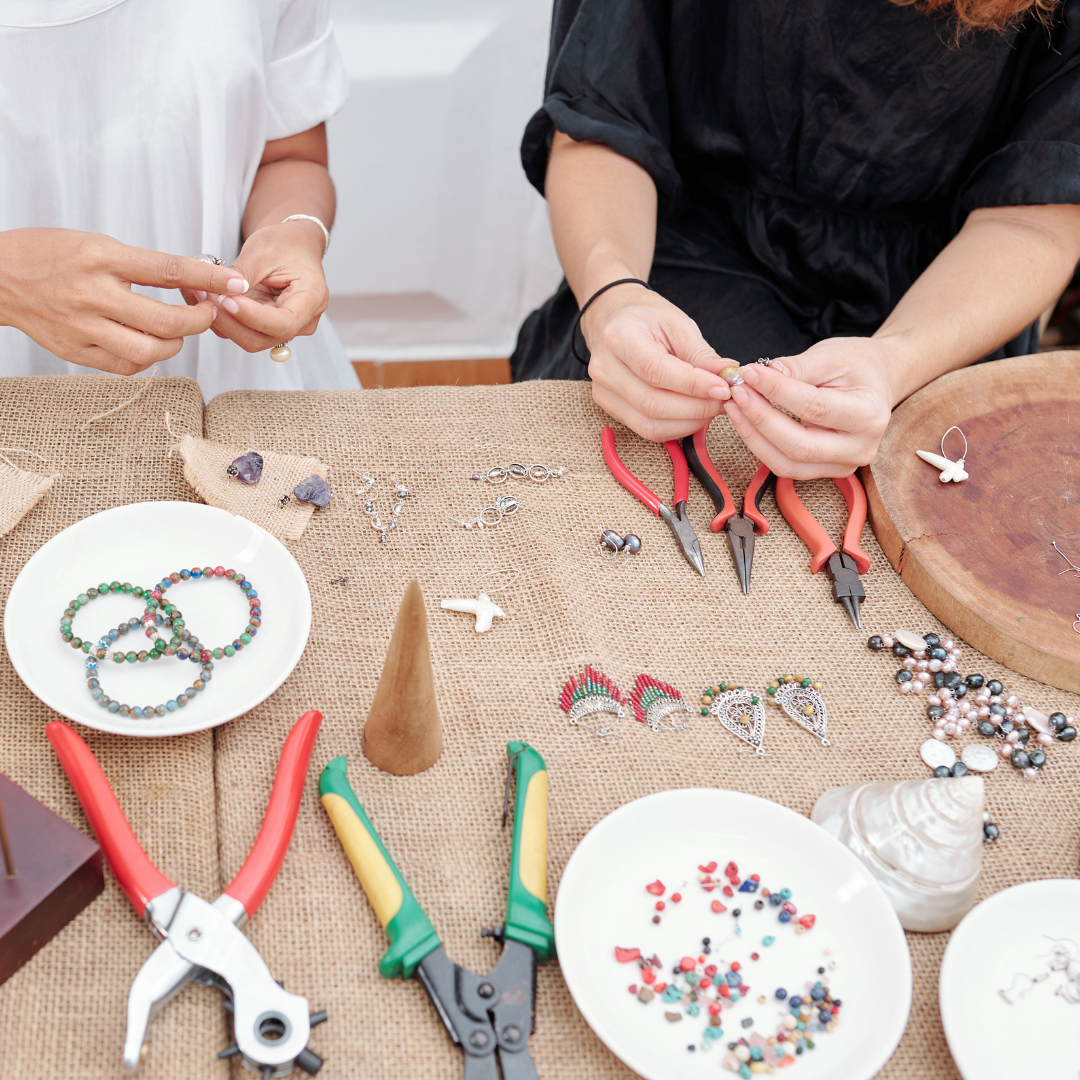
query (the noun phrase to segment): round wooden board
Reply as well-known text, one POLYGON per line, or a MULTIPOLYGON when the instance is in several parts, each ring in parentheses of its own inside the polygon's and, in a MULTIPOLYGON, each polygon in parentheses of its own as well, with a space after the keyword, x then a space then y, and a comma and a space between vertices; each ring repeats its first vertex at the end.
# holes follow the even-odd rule
MULTIPOLYGON (((1080 636, 1072 627, 1080 617, 1080 573, 1059 574, 1069 566, 1051 545, 1053 540, 1080 566, 1080 352, 1055 352, 981 364, 940 377, 897 407, 874 462, 860 471, 866 488, 870 522, 887 557, 914 594, 950 629, 978 650, 1020 673, 1066 691, 1080 692, 1080 636), (916 456, 915 449, 939 453, 942 434, 957 424, 968 438, 967 481, 942 484, 937 469, 916 456)), ((953 431, 945 447, 954 461, 963 450, 963 442, 953 431)))

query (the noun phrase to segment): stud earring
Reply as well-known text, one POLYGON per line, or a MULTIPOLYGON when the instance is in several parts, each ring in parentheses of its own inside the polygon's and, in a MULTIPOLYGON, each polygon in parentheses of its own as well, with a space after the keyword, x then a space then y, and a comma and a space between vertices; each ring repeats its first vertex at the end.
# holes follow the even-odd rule
POLYGON ((786 674, 778 677, 767 687, 767 695, 794 721, 820 739, 823 747, 832 745, 826 737, 828 719, 826 706, 820 692, 823 684, 803 676, 786 674))
POLYGON ((750 745, 756 756, 764 756, 763 743, 766 718, 760 698, 746 690, 741 686, 722 682, 703 691, 701 715, 714 715, 726 729, 750 745))

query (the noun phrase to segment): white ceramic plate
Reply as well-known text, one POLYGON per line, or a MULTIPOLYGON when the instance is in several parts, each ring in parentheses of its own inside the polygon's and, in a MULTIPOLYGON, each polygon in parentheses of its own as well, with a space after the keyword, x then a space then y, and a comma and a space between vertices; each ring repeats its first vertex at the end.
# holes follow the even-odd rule
POLYGON ((1080 880, 1039 880, 1007 888, 975 906, 952 933, 940 969, 939 1002, 946 1038, 959 1071, 966 1080, 1014 1080, 1020 1076, 1044 1080, 1075 1080, 1080 1072, 1080 880), (1061 959, 1073 961, 1071 971, 1049 969, 1055 947, 1062 948, 1061 959))
POLYGON ((562 877, 554 913, 558 956, 569 991, 590 1026, 617 1057, 648 1080, 694 1080, 734 1075, 720 1068, 728 1044, 755 1030, 766 1036, 774 1034, 782 1013, 773 993, 778 986, 801 991, 824 965, 830 990, 842 1002, 841 1023, 799 1056, 791 1073, 794 1080, 869 1080, 885 1065, 904 1032, 910 1008, 912 985, 910 958, 903 931, 887 898, 850 851, 808 819, 776 803, 723 789, 688 789, 658 793, 624 805, 597 824, 575 850, 562 877), (640 948, 645 956, 659 955, 665 980, 678 959, 699 950, 703 936, 711 937, 712 962, 739 960, 752 993, 722 1015, 724 1035, 709 1052, 687 1050, 690 1043, 700 1046, 707 1016, 667 1023, 659 998, 644 1006, 627 990, 641 981, 638 965, 617 963, 613 947, 640 948), (698 883, 698 864, 719 863, 715 877, 733 860, 744 879, 757 872, 764 888, 790 888, 799 914, 815 914, 814 929, 796 936, 793 923, 778 924, 776 907, 753 910, 755 894, 706 894, 698 883), (662 923, 652 925, 655 899, 643 887, 658 878, 667 886, 662 923), (735 937, 734 906, 742 908, 742 935, 735 937), (712 899, 720 899, 729 910, 717 915, 709 909, 712 899), (769 949, 760 944, 767 934, 777 939, 769 949), (753 1017, 753 1028, 741 1028, 744 1017, 753 1017), (669 902, 676 889, 683 897, 679 904, 669 902))
MULTIPOLYGON (((248 712, 275 691, 293 670, 305 647, 311 623, 311 598, 304 575, 289 551, 267 531, 243 518, 203 504, 183 502, 145 502, 114 508, 84 519, 52 538, 31 557, 13 584, 4 613, 5 644, 14 667, 29 689, 48 706, 66 717, 99 730, 138 736, 172 736, 216 726, 248 712), (119 580, 150 588, 167 574, 192 566, 195 558, 198 566, 226 566, 248 575, 264 604, 263 624, 252 644, 233 657, 215 662, 214 678, 208 687, 184 708, 147 721, 106 711, 93 700, 86 685, 84 654, 64 643, 59 633, 60 618, 69 600, 101 582, 119 580)), ((221 646, 234 640, 246 624, 248 600, 233 581, 219 578, 178 583, 168 594, 184 614, 186 624, 205 644, 221 646)), ((157 705, 182 693, 199 671, 195 664, 168 657, 142 664, 102 664, 99 678, 108 696, 132 705, 157 705)), ((112 594, 95 599, 76 614, 75 635, 95 641, 126 618, 143 615, 143 605, 131 595, 112 594)), ((137 652, 148 643, 139 628, 119 640, 137 652)))

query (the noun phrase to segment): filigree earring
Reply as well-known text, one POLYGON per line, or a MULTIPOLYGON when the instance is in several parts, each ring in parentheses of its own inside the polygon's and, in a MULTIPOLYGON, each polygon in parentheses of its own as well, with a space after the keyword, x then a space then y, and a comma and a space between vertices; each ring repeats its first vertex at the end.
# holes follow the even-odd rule
POLYGON ((721 724, 740 739, 748 743, 756 755, 763 756, 766 752, 762 749, 765 729, 765 712, 759 696, 748 691, 741 686, 722 682, 717 685, 704 689, 702 697, 702 715, 714 715, 721 724))
POLYGON ((822 684, 804 676, 787 674, 778 677, 767 687, 767 695, 794 721, 820 739, 823 747, 832 745, 826 737, 828 719, 826 706, 820 692, 822 684))

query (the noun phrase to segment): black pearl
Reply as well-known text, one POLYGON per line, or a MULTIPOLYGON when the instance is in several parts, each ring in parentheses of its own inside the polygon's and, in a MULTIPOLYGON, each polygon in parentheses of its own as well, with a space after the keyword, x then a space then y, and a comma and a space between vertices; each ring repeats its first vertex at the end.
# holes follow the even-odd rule
POLYGON ((911 655, 911 650, 899 642, 895 642, 892 647, 892 652, 898 657, 903 659, 911 655))
POLYGON ((742 915, 741 909, 737 908, 732 911, 733 917, 737 918, 742 915))
POLYGON ((968 688, 966 684, 962 682, 960 682, 950 688, 953 690, 953 696, 957 699, 963 698, 968 693, 968 688))
POLYGON ((1058 733, 1057 738, 1061 741, 1071 741, 1075 739, 1077 734, 1075 727, 1067 726, 1058 733))
POLYGON ((1067 719, 1064 713, 1059 712, 1055 712, 1048 717, 1049 727, 1054 731, 1061 731, 1067 724, 1067 719))
POLYGON ((1015 730, 1015 725, 1010 719, 1004 719, 998 727, 998 732, 1003 735, 1007 735, 1015 730))
POLYGON ((911 681, 913 677, 912 672, 904 668, 897 671, 895 677, 896 681, 901 684, 911 681))
POLYGON ((1037 748, 1028 753, 1031 766, 1037 768, 1041 768, 1046 762, 1046 753, 1041 749, 1037 748))
POLYGON ((942 765, 935 768, 932 775, 936 778, 946 778, 950 776, 950 769, 946 766, 942 765))
POLYGON ((983 675, 979 674, 970 674, 965 678, 965 682, 968 687, 972 689, 979 689, 984 685, 985 679, 983 675))
POLYGON ((948 672, 943 674, 943 685, 951 689, 959 686, 963 683, 961 677, 957 672, 948 672))
POLYGON ((990 713, 1003 717, 1006 715, 1006 710, 1004 706, 998 703, 989 704, 990 713))
POLYGON ((984 836, 984 842, 987 842, 996 840, 1000 834, 999 828, 995 823, 987 822, 984 826, 983 832, 984 836))
POLYGON ((945 709, 940 706, 935 705, 927 707, 927 715, 932 720, 936 720, 944 715, 945 709))
POLYGON ((929 647, 935 647, 941 644, 939 636, 933 633, 931 633, 924 635, 924 639, 929 647))
POLYGON ((1029 740, 1030 736, 1030 731, 1026 728, 1019 728, 1017 731, 1017 742, 1022 745, 1026 744, 1029 740))
POLYGON ((933 680, 935 687, 942 688, 945 684, 944 680, 946 673, 940 671, 933 674, 933 680))
POLYGON ((642 543, 641 539, 635 534, 630 533, 625 536, 624 543, 625 549, 632 554, 636 553, 641 550, 642 543))
POLYGON ((612 530, 603 530, 601 534, 600 541, 603 546, 609 550, 616 552, 620 551, 624 545, 624 540, 618 533, 612 530))
POLYGON ((986 684, 987 688, 992 695, 1002 695, 1004 688, 1001 682, 997 680, 991 680, 986 684))
POLYGON ((929 659, 934 660, 944 661, 948 659, 948 655, 946 650, 939 646, 929 648, 928 657, 929 659))
POLYGON ((954 777, 962 777, 968 773, 968 766, 962 761, 958 761, 952 766, 951 775, 954 777))
POLYGON ((884 643, 880 635, 874 635, 869 638, 867 644, 869 648, 875 651, 881 651, 884 647, 884 643))
POLYGON ((1030 764, 1030 760, 1029 756, 1025 751, 1018 749, 1011 756, 1010 761, 1014 768, 1021 769, 1028 767, 1030 764))

